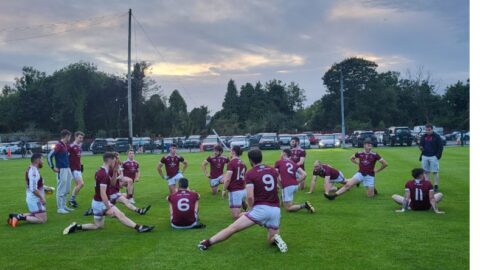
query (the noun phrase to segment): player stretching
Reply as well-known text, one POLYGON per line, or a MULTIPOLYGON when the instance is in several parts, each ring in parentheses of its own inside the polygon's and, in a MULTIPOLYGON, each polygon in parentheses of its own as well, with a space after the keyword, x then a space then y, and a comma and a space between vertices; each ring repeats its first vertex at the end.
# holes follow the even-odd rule
POLYGON ((171 224, 172 228, 177 229, 192 229, 205 228, 206 226, 199 222, 198 212, 199 210, 199 202, 200 196, 198 193, 188 190, 188 181, 185 177, 178 180, 178 191, 174 193, 169 195, 167 199, 169 203, 170 207, 171 224))
POLYGON ((134 229, 141 233, 153 230, 154 226, 139 225, 131 220, 121 211, 115 206, 111 204, 108 198, 107 191, 108 187, 112 184, 110 175, 110 171, 114 169, 115 161, 115 154, 108 152, 103 155, 104 165, 98 169, 95 175, 95 194, 92 201, 92 206, 94 218, 94 223, 86 224, 78 224, 74 222, 65 228, 63 232, 64 235, 73 233, 79 230, 96 230, 104 227, 104 216, 106 215, 117 218, 120 222, 126 226, 134 229))
POLYGON ((43 186, 43 180, 41 176, 39 171, 43 166, 43 161, 41 153, 36 153, 31 156, 31 164, 25 173, 26 185, 26 200, 29 213, 19 214, 13 213, 9 214, 8 223, 14 229, 19 221, 24 221, 35 224, 44 223, 47 221, 47 217, 45 203, 45 194, 43 186))
MULTIPOLYGON (((291 151, 291 155, 290 159, 303 170, 305 170, 304 166, 306 155, 306 151, 300 147, 300 141, 298 137, 292 137, 291 142, 290 140, 291 151)), ((304 190, 305 186, 303 185, 305 185, 304 181, 303 181, 299 183, 299 188, 300 190, 304 190)))
POLYGON ((392 198, 398 204, 402 205, 402 209, 395 211, 398 212, 404 212, 410 209, 414 211, 424 211, 428 210, 433 209, 435 213, 440 214, 444 214, 444 212, 439 210, 436 205, 441 201, 443 197, 443 193, 434 193, 434 188, 430 181, 426 180, 426 175, 424 170, 420 168, 412 169, 412 176, 414 179, 406 182, 405 187, 405 193, 403 197, 399 195, 393 195, 392 198))
POLYGON ((67 207, 66 204, 67 196, 70 191, 71 180, 73 179, 73 175, 69 166, 68 146, 67 145, 70 140, 71 136, 71 132, 65 129, 61 131, 61 138, 59 142, 55 146, 48 155, 47 161, 52 170, 56 173, 57 181, 56 202, 57 200, 57 213, 62 214, 66 214, 74 210, 67 207), (55 166, 53 163, 53 157, 55 157, 55 166))
MULTIPOLYGON (((127 177, 132 180, 130 184, 131 193, 129 195, 127 192, 127 199, 129 199, 132 204, 135 204, 135 201, 133 197, 134 187, 134 183, 139 181, 140 175, 139 167, 139 163, 135 160, 134 161, 135 154, 133 150, 129 150, 127 153, 127 160, 122 163, 123 173, 125 177, 127 177)), ((129 184, 127 181, 127 189, 128 191, 128 186, 129 184)))
POLYGON ((314 167, 312 179, 310 185, 310 191, 307 193, 309 194, 313 193, 315 186, 318 175, 319 176, 324 179, 324 193, 329 194, 330 192, 334 192, 338 189, 333 184, 338 183, 344 185, 347 183, 342 172, 334 168, 327 164, 323 164, 318 160, 314 162, 314 167))
POLYGON ((206 250, 211 246, 227 239, 235 233, 250 227, 256 223, 268 229, 268 241, 277 245, 281 252, 287 252, 287 245, 282 239, 279 234, 280 218, 279 198, 277 192, 277 179, 278 175, 277 171, 273 168, 262 164, 262 152, 256 148, 248 152, 248 157, 253 168, 248 171, 245 176, 247 193, 247 200, 248 204, 251 208, 249 212, 241 216, 229 226, 207 240, 202 240, 198 245, 199 250, 206 250))
POLYGON ((160 176, 164 179, 168 181, 169 194, 173 194, 176 190, 176 184, 179 179, 184 178, 183 174, 187 168, 188 164, 186 160, 182 157, 177 155, 176 152, 177 147, 176 144, 171 144, 169 149, 169 153, 162 158, 157 166, 157 170, 160 176), (165 177, 162 171, 162 166, 165 165, 166 171, 167 176, 165 177), (183 167, 182 171, 179 171, 180 163, 182 163, 183 167))
POLYGON ((225 166, 229 161, 229 159, 223 155, 222 156, 223 151, 223 147, 217 144, 214 148, 214 155, 209 157, 205 160, 203 162, 201 167, 203 172, 204 172, 205 176, 209 178, 209 182, 213 195, 217 194, 219 185, 224 182, 223 177, 223 171, 225 166), (207 172, 207 164, 210 164, 210 173, 207 172))
POLYGON ((314 213, 315 209, 309 201, 307 201, 302 204, 293 204, 294 193, 298 190, 298 186, 299 182, 303 182, 305 180, 306 174, 304 170, 298 166, 290 159, 291 155, 291 149, 284 149, 281 153, 280 160, 276 161, 275 165, 275 169, 278 171, 280 179, 279 182, 282 189, 282 196, 283 204, 286 210, 290 212, 296 212, 302 209, 307 209, 310 213, 314 213), (299 175, 299 179, 297 181, 297 175, 299 175))
POLYGON ((245 182, 244 178, 246 171, 246 167, 244 163, 240 158, 242 154, 242 149, 238 146, 234 146, 231 150, 231 159, 227 166, 227 171, 224 178, 224 186, 222 192, 222 198, 225 198, 225 190, 228 190, 229 201, 229 205, 232 217, 235 220, 239 218, 241 214, 241 208, 244 208, 245 211, 247 207, 245 200, 246 198, 245 182))
POLYGON ((82 174, 83 172, 83 166, 81 163, 82 144, 84 137, 84 133, 79 131, 74 133, 74 142, 70 144, 68 148, 69 154, 69 162, 71 173, 72 171, 73 178, 76 184, 72 192, 71 197, 69 201, 69 205, 75 208, 79 207, 76 201, 76 197, 84 185, 82 174))
POLYGON ((328 194, 324 194, 325 197, 330 200, 334 200, 338 196, 342 194, 358 183, 362 183, 367 189, 367 197, 373 197, 377 193, 375 187, 375 174, 385 169, 388 165, 386 161, 377 153, 371 151, 372 147, 372 143, 370 139, 365 139, 364 144, 364 151, 358 152, 351 157, 351 161, 359 166, 359 170, 352 178, 348 180, 346 184, 332 195, 328 194), (379 169, 375 169, 375 165, 378 160, 381 164, 381 167, 379 169))

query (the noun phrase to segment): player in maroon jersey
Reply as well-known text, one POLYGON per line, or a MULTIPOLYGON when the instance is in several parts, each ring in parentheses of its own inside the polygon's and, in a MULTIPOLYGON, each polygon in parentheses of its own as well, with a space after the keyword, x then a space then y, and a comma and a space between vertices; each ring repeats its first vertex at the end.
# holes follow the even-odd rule
POLYGON ((123 173, 124 177, 129 178, 123 181, 123 184, 127 186, 127 190, 129 185, 131 186, 131 192, 129 195, 127 191, 127 194, 127 198, 131 203, 135 204, 134 195, 134 183, 138 182, 140 177, 139 164, 135 159, 134 161, 135 155, 134 151, 131 148, 127 153, 127 160, 122 163, 122 165, 123 173))
POLYGON ((249 212, 241 216, 237 219, 229 226, 210 238, 202 241, 197 245, 200 250, 206 250, 211 246, 227 239, 235 233, 243 230, 256 224, 266 227, 268 230, 268 241, 278 247, 281 252, 287 252, 287 245, 279 235, 280 215, 279 200, 277 190, 277 184, 278 173, 273 167, 267 166, 262 164, 262 152, 258 149, 253 149, 248 152, 248 156, 252 167, 245 175, 247 194, 247 201, 250 208, 249 212))
MULTIPOLYGON (((291 150, 291 160, 298 165, 301 169, 305 170, 304 163, 305 165, 306 151, 300 147, 300 140, 297 136, 293 137, 292 138, 290 142, 291 150)), ((299 184, 299 188, 300 190, 304 190, 305 186, 304 187, 305 183, 304 182, 300 182, 299 184)))
POLYGON ((310 185, 310 191, 307 193, 309 194, 313 193, 318 176, 324 179, 324 193, 328 194, 334 192, 338 190, 334 185, 335 183, 343 185, 347 183, 345 178, 342 172, 338 170, 327 164, 322 164, 319 160, 315 160, 314 165, 313 176, 310 185))
POLYGON ((297 191, 299 182, 305 181, 306 174, 304 170, 297 165, 290 159, 291 155, 291 149, 285 149, 281 152, 280 159, 275 164, 275 168, 279 174, 279 183, 282 190, 282 198, 284 207, 287 211, 292 212, 296 212, 302 209, 307 209, 310 213, 314 213, 315 209, 309 201, 307 201, 302 204, 293 204, 294 193, 297 191))
POLYGON ((440 214, 444 214, 444 212, 438 209, 437 204, 441 201, 443 197, 443 193, 434 193, 434 188, 430 181, 426 180, 426 176, 425 171, 421 168, 416 168, 412 170, 412 176, 414 179, 407 181, 405 185, 405 193, 403 197, 396 194, 391 197, 398 204, 402 205, 402 209, 395 211, 398 212, 404 212, 410 209, 414 211, 424 211, 428 210, 433 209, 435 213, 440 214))
POLYGON ((224 182, 223 177, 223 171, 226 164, 228 164, 229 160, 226 156, 222 155, 223 151, 223 147, 217 144, 214 148, 214 155, 209 157, 203 161, 201 168, 205 175, 209 180, 209 182, 213 195, 217 194, 218 190, 218 186, 224 182), (210 164, 210 172, 207 172, 207 165, 210 164))
POLYGON ((246 171, 246 167, 244 163, 240 158, 242 154, 242 149, 238 146, 233 146, 231 150, 231 159, 227 166, 227 171, 224 177, 224 186, 222 192, 222 198, 225 198, 226 192, 228 189, 229 205, 232 217, 235 220, 239 218, 241 214, 241 207, 246 211, 247 207, 245 200, 246 198, 245 181, 244 179, 246 171))
POLYGON ((174 193, 169 195, 167 199, 169 203, 170 207, 171 227, 175 229, 192 229, 205 228, 206 226, 199 222, 199 216, 198 218, 199 208, 199 202, 200 196, 199 194, 188 189, 188 181, 185 177, 178 180, 178 190, 174 193))
POLYGON ((38 224, 45 223, 47 220, 45 194, 43 183, 43 179, 40 174, 39 170, 43 167, 43 163, 42 154, 36 153, 31 156, 31 164, 28 168, 25 173, 26 187, 26 200, 29 213, 25 213, 21 214, 13 213, 9 214, 9 219, 8 217, 7 223, 14 228, 15 228, 19 221, 24 221, 28 223, 38 224))
POLYGON ((108 187, 113 184, 110 171, 114 169, 116 157, 114 153, 106 152, 103 156, 104 165, 95 173, 95 194, 92 201, 92 207, 94 215, 94 223, 86 224, 78 224, 74 222, 65 228, 63 232, 64 235, 73 233, 79 230, 96 230, 104 227, 104 216, 107 215, 117 219, 126 226, 134 229, 138 232, 150 232, 155 227, 151 226, 141 225, 137 224, 130 219, 114 205, 109 200, 107 193, 108 187))
POLYGON ((375 174, 385 169, 388 165, 386 161, 377 153, 371 151, 372 147, 372 143, 370 139, 365 139, 364 144, 364 151, 355 153, 351 158, 351 161, 355 164, 359 166, 358 172, 350 179, 347 182, 342 188, 338 190, 333 194, 324 194, 325 197, 330 200, 334 200, 338 196, 342 194, 357 184, 362 183, 367 189, 367 197, 373 197, 377 193, 375 187, 375 174), (381 167, 378 169, 374 169, 377 161, 381 163, 381 167))
POLYGON ((81 162, 82 145, 84 137, 84 133, 80 131, 74 132, 74 142, 68 146, 69 158, 69 165, 72 172, 73 178, 76 184, 72 192, 71 197, 68 204, 74 208, 78 208, 78 204, 76 201, 76 197, 84 185, 83 176, 82 177, 83 170, 83 166, 81 162))
POLYGON ((167 181, 169 189, 169 194, 175 193, 176 189, 176 184, 179 179, 184 178, 183 174, 187 168, 188 164, 186 160, 183 157, 176 154, 177 147, 176 144, 171 144, 169 150, 169 154, 164 156, 162 158, 157 166, 157 170, 160 176, 167 181), (166 177, 164 175, 161 167, 165 165, 166 177), (180 171, 180 163, 184 164, 183 165, 182 171, 180 171))

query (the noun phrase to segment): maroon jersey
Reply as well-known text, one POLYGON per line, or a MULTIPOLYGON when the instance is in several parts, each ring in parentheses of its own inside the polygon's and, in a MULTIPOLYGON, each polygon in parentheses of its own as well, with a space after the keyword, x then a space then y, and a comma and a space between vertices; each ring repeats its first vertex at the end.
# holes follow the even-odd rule
POLYGON ((228 158, 222 155, 218 157, 214 156, 210 156, 206 159, 210 164, 210 178, 213 179, 220 177, 223 173, 224 168, 227 163, 230 162, 228 158))
POLYGON ((29 166, 26 171, 25 174, 26 186, 28 191, 32 192, 36 190, 41 190, 43 187, 43 179, 40 174, 39 169, 34 166, 29 166))
POLYGON ((254 205, 267 205, 277 207, 279 207, 279 199, 277 189, 277 181, 278 175, 277 170, 273 168, 265 165, 256 165, 246 173, 245 177, 246 185, 254 185, 254 205))
POLYGON ((115 179, 114 184, 111 184, 114 177, 116 178, 118 177, 118 173, 114 173, 114 170, 110 170, 109 173, 109 175, 110 179, 111 179, 107 188, 107 195, 109 196, 120 192, 120 186, 119 179, 115 179))
POLYGON ((179 172, 179 168, 180 162, 184 162, 184 158, 180 156, 176 155, 175 156, 167 155, 163 157, 162 158, 160 162, 164 164, 165 164, 166 172, 166 173, 169 178, 174 176, 178 174, 179 172))
POLYGON ((172 211, 171 221, 174 225, 179 226, 187 226, 191 225, 195 222, 197 218, 197 214, 195 211, 195 205, 199 198, 198 193, 186 190, 180 190, 168 196, 168 201, 170 202, 172 211))
POLYGON ((125 160, 122 165, 124 176, 131 178, 133 180, 135 180, 136 175, 139 170, 139 164, 137 161, 133 160, 125 160))
POLYGON ((71 170, 74 171, 80 171, 81 169, 81 159, 80 161, 82 151, 81 147, 82 146, 75 143, 73 143, 68 146, 69 158, 69 165, 71 170))
POLYGON ((242 160, 238 158, 234 158, 228 163, 227 167, 227 171, 232 171, 232 174, 230 182, 227 188, 227 190, 231 192, 245 189, 245 181, 244 179, 246 171, 246 167, 242 160))
MULTIPOLYGON (((305 158, 306 156, 306 151, 303 149, 299 147, 295 147, 297 148, 291 148, 291 155, 290 159, 296 164, 298 164, 298 163, 302 157, 305 158)), ((300 167, 303 169, 304 169, 304 162, 300 167)))
POLYGON ((327 164, 322 164, 320 169, 318 170, 314 169, 313 174, 314 175, 319 176, 323 178, 327 177, 325 176, 330 176, 330 179, 336 179, 338 178, 340 174, 338 170, 334 168, 327 164))
POLYGON ((111 178, 108 169, 104 167, 100 167, 95 174, 95 191, 94 200, 97 201, 101 202, 102 200, 101 196, 100 187, 101 185, 105 185, 108 191, 108 188, 110 184, 110 180, 111 178))
POLYGON ((377 153, 371 151, 371 152, 368 153, 364 152, 356 152, 355 157, 359 159, 359 171, 362 175, 366 175, 375 176, 375 172, 374 171, 376 162, 382 159, 382 157, 377 153))
POLYGON ((296 173, 299 167, 299 166, 289 159, 282 159, 275 162, 275 168, 278 171, 281 179, 281 183, 283 188, 294 185, 298 185, 298 182, 296 178, 296 173))
POLYGON ((405 184, 405 188, 410 191, 410 196, 411 200, 409 205, 412 210, 429 210, 431 207, 429 196, 429 192, 434 189, 430 181, 423 180, 410 180, 405 184))

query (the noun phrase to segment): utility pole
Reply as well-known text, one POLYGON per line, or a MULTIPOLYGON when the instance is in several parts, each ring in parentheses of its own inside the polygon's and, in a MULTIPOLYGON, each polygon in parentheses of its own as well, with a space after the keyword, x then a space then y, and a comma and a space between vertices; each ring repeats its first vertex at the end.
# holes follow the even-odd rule
POLYGON ((342 148, 345 148, 345 128, 344 109, 344 94, 343 77, 343 73, 341 69, 340 70, 340 94, 341 112, 341 116, 342 140, 342 148))
POLYGON ((127 77, 128 83, 128 112, 129 134, 129 142, 130 146, 132 146, 133 140, 133 135, 132 104, 131 82, 131 23, 132 11, 133 10, 129 9, 129 14, 128 35, 128 73, 127 77))

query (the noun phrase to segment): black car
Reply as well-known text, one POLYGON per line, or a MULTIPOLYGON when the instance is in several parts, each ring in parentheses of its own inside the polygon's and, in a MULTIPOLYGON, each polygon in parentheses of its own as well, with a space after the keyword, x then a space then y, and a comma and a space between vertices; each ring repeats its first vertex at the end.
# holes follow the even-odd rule
POLYGON ((94 140, 91 145, 90 148, 93 154, 95 154, 104 153, 108 151, 112 151, 114 148, 114 141, 112 140, 100 138, 98 138, 94 140))
POLYGON ((114 149, 115 151, 121 153, 127 152, 130 148, 129 139, 127 138, 118 138, 115 140, 114 149))
POLYGON ((199 135, 190 135, 185 141, 183 144, 183 147, 186 148, 199 148, 201 143, 201 136, 199 135))
POLYGON ((361 131, 356 135, 352 135, 351 140, 352 146, 355 147, 363 147, 364 141, 365 139, 369 138, 371 141, 373 146, 376 147, 378 146, 378 142, 376 136, 375 136, 373 131, 361 131))
POLYGON ((386 145, 394 146, 398 144, 401 146, 406 145, 411 146, 414 139, 409 128, 407 127, 389 127, 385 132, 383 136, 383 145, 388 146, 386 145))
POLYGON ((277 135, 275 134, 263 134, 258 143, 258 147, 263 150, 268 149, 280 149, 280 143, 277 135))

